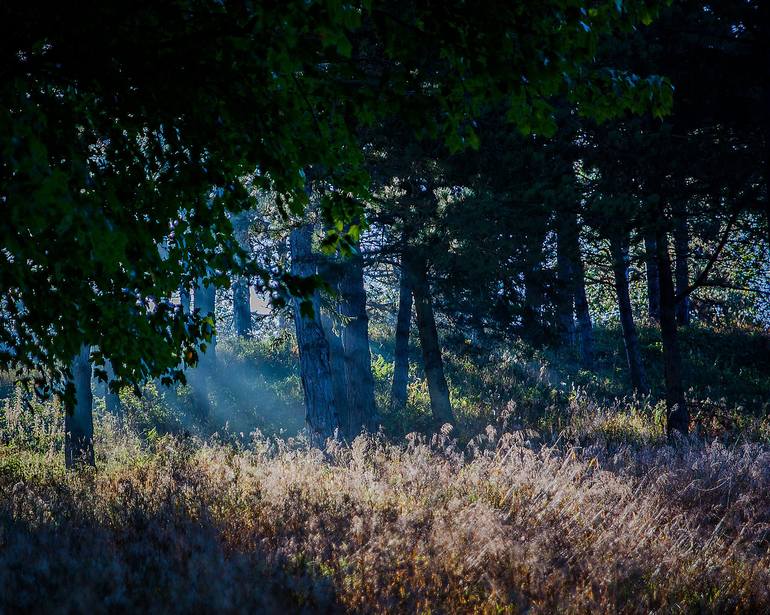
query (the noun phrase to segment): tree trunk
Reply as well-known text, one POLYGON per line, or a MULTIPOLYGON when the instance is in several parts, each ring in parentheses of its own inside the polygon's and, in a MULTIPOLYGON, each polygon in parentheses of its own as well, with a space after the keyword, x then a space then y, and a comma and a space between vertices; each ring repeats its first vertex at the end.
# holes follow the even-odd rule
MULTIPOLYGON (((329 346, 320 321, 320 301, 318 292, 314 291, 307 300, 294 298, 294 314, 296 333, 300 359, 300 370, 305 400, 306 420, 312 442, 316 445, 323 446, 328 438, 334 437, 341 425, 334 395, 329 346)), ((291 232, 290 245, 292 274, 296 276, 309 277, 316 272, 316 260, 312 252, 312 225, 306 225, 291 232)))
POLYGON ((686 207, 680 204, 674 211, 674 243, 676 259, 675 269, 676 283, 676 294, 682 297, 676 306, 676 323, 684 327, 690 323, 690 301, 686 293, 689 283, 689 270, 688 266, 689 252, 689 236, 686 207))
POLYGON ((346 319, 342 331, 342 340, 345 356, 345 374, 347 385, 347 398, 350 416, 348 436, 351 440, 364 431, 375 431, 377 419, 377 410, 374 392, 374 380, 372 375, 368 325, 369 321, 366 309, 366 296, 363 272, 363 257, 359 250, 342 262, 342 274, 339 284, 341 300, 340 308, 342 316, 346 319))
POLYGON ((570 348, 575 344, 575 325, 574 314, 575 292, 575 265, 568 235, 574 231, 564 218, 569 214, 565 212, 556 212, 559 217, 557 233, 557 306, 559 333, 562 346, 570 348))
MULTIPOLYGON (((188 381, 192 391, 194 406, 200 421, 203 425, 207 424, 210 418, 211 405, 209 395, 209 382, 216 363, 216 336, 214 335, 206 345, 205 350, 199 353, 197 366, 188 371, 188 381)), ((212 285, 205 285, 202 278, 197 281, 194 291, 194 308, 204 317, 208 315, 215 316, 216 287, 212 285)))
POLYGON ((345 362, 345 353, 341 335, 334 330, 334 323, 330 317, 322 313, 321 318, 322 327, 329 346, 329 357, 333 392, 342 435, 349 439, 351 431, 351 417, 348 405, 348 395, 345 362))
POLYGON ((661 296, 661 332, 663 351, 664 373, 666 392, 667 418, 667 430, 670 435, 675 431, 687 434, 689 427, 689 413, 684 394, 681 361, 677 337, 676 296, 672 276, 671 263, 668 248, 668 239, 664 232, 658 231, 656 235, 658 264, 661 296))
MULTIPOLYGON (((196 285, 194 293, 194 308, 198 310, 202 316, 210 315, 213 319, 215 317, 216 287, 211 284, 204 284, 202 277, 196 285)), ((213 364, 216 358, 216 335, 214 335, 206 348, 204 355, 206 363, 213 364)))
POLYGON ((584 369, 592 370, 594 366, 593 334, 592 323, 586 294, 584 268, 582 262, 578 260, 578 267, 576 279, 576 285, 575 304, 577 319, 577 327, 579 338, 581 364, 584 369))
POLYGON ((409 276, 402 256, 402 265, 400 274, 399 295, 399 303, 395 335, 394 370, 391 394, 391 411, 400 412, 405 409, 407 401, 409 362, 409 341, 412 313, 412 293, 409 283, 409 276))
POLYGON ((105 410, 116 417, 121 424, 123 421, 123 410, 119 395, 120 394, 112 392, 109 386, 111 381, 116 377, 112 368, 111 362, 107 361, 105 367, 107 373, 108 381, 105 385, 105 410))
POLYGON ((74 387, 75 397, 67 406, 65 410, 65 464, 67 468, 73 468, 81 464, 95 466, 93 442, 93 418, 92 413, 93 399, 91 387, 92 368, 90 361, 90 346, 83 345, 80 352, 73 360, 71 365, 72 379, 71 383, 74 387))
POLYGON ((584 267, 580 247, 579 229, 576 214, 569 212, 564 212, 562 232, 565 246, 565 251, 569 256, 572 269, 572 291, 574 295, 574 302, 577 326, 578 340, 582 367, 589 370, 593 369, 593 333, 592 324, 586 292, 584 267))
POLYGON ((236 335, 240 337, 250 337, 251 331, 250 287, 247 279, 243 277, 239 277, 232 283, 233 297, 233 324, 236 335))
POLYGON ((407 265, 410 276, 410 284, 413 292, 417 324, 423 359, 424 367, 430 396, 433 419, 437 426, 447 423, 454 423, 454 417, 450 401, 448 388, 444 373, 443 364, 436 326, 429 284, 427 278, 427 262, 423 255, 414 254, 409 256, 407 265))
POLYGON ((528 339, 537 344, 542 343, 543 333, 541 316, 544 302, 542 278, 542 264, 543 260, 542 243, 531 238, 527 247, 528 263, 524 273, 524 310, 522 318, 523 332, 528 339))
MULTIPOLYGON (((244 276, 237 276, 232 285, 233 295, 233 322, 236 335, 240 337, 249 337, 251 330, 250 287, 248 278, 244 276)), ((243 212, 233 217, 232 221, 235 237, 240 247, 248 252, 250 248, 248 239, 249 223, 248 212, 243 212)))
POLYGON ((633 388, 641 393, 645 393, 649 390, 643 365, 637 331, 634 323, 628 283, 628 236, 615 233, 610 237, 610 244, 615 285, 624 342, 631 381, 633 388))
POLYGON ((660 288, 657 258, 657 245, 654 233, 645 233, 644 241, 645 245, 646 279, 647 284, 648 306, 648 313, 649 319, 655 322, 660 322, 660 288))

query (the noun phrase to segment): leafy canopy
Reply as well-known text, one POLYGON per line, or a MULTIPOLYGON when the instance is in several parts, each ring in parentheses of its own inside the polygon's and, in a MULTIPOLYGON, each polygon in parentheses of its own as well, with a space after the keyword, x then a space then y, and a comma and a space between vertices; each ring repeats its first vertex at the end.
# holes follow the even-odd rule
POLYGON ((234 271, 248 274, 280 300, 280 291, 303 292, 303 282, 256 268, 234 240, 229 216, 250 207, 257 190, 271 190, 283 215, 300 214, 306 204, 305 171, 311 169, 323 189, 322 212, 338 246, 349 249, 348 223, 360 217, 369 186, 357 131, 392 116, 403 119, 422 137, 440 138, 453 150, 479 145, 474 120, 488 105, 506 105, 508 118, 523 132, 553 132, 551 97, 566 94, 581 112, 603 119, 626 111, 665 110, 671 93, 664 80, 621 74, 592 64, 599 40, 653 19, 659 2, 548 0, 472 3, 462 1, 342 2, 338 0, 290 0, 280 3, 216 0, 122 3, 86 2, 69 5, 10 0, 0 5, 0 149, 0 202, 5 220, 0 230, 0 367, 31 370, 42 393, 66 381, 68 362, 84 342, 97 348, 92 357, 97 367, 111 360, 118 383, 138 383, 151 377, 183 379, 181 368, 197 361, 198 343, 210 340, 215 324, 203 314, 186 315, 170 298, 179 287, 199 279, 223 286, 234 271))

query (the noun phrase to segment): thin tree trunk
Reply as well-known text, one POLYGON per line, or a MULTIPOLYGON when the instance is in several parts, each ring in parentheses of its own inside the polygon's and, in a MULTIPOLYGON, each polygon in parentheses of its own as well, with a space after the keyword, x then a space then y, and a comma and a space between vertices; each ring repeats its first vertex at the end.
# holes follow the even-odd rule
MULTIPOLYGON (((202 316, 210 316, 215 319, 216 287, 211 284, 204 284, 202 277, 196 285, 194 295, 194 308, 197 309, 202 316)), ((207 345, 204 355, 206 363, 213 364, 216 358, 216 335, 213 335, 210 342, 207 345)))
POLYGON ((584 267, 581 260, 577 260, 578 267, 576 271, 576 282, 575 303, 581 360, 581 364, 584 369, 592 370, 594 366, 594 350, 592 322, 586 293, 584 267))
POLYGON ((542 266, 543 256, 541 243, 530 240, 531 245, 527 249, 529 260, 527 267, 524 272, 524 310, 522 321, 524 335, 536 343, 541 343, 543 334, 541 317, 544 301, 542 279, 542 266))
POLYGON ((641 393, 645 393, 649 391, 642 359, 638 336, 634 321, 628 283, 628 252, 627 237, 619 234, 613 234, 610 239, 610 244, 615 285, 624 342, 631 381, 633 388, 641 393))
POLYGON ((689 427, 689 411, 686 403, 682 378, 682 368, 677 336, 676 298, 672 275, 671 263, 668 248, 668 240, 664 232, 658 231, 656 235, 658 263, 661 297, 661 332, 663 351, 664 373, 666 392, 667 418, 667 431, 671 434, 675 431, 687 434, 689 427))
POLYGON ((586 292, 584 265, 580 248, 579 229, 576 214, 569 212, 564 212, 563 236, 565 245, 565 251, 569 254, 572 268, 572 290, 574 294, 574 300, 580 356, 582 368, 589 370, 593 369, 593 345, 593 329, 586 292))
POLYGON ((372 373, 368 325, 369 321, 366 309, 366 296, 363 271, 363 257, 359 250, 342 262, 342 274, 339 284, 341 300, 340 308, 342 316, 346 319, 342 331, 342 340, 345 356, 345 373, 348 394, 347 396, 350 418, 348 437, 352 439, 364 431, 374 431, 377 420, 377 410, 374 392, 374 381, 372 373))
POLYGON ((676 306, 676 323, 684 327, 690 323, 690 301, 686 293, 689 283, 689 269, 688 265, 689 255, 689 236, 686 207, 681 204, 674 210, 674 243, 676 259, 675 269, 676 283, 676 294, 682 297, 676 306))
POLYGON ((65 412, 65 464, 67 468, 73 468, 81 464, 95 466, 93 442, 93 417, 92 413, 93 401, 91 386, 92 369, 90 361, 90 346, 83 345, 80 352, 73 360, 71 365, 72 379, 71 383, 74 387, 74 399, 68 403, 65 412))
POLYGON ((565 218, 570 213, 561 211, 556 213, 559 217, 557 232, 557 307, 559 330, 562 346, 570 348, 575 344, 575 325, 574 314, 575 292, 575 264, 573 260, 574 255, 570 247, 571 239, 567 236, 573 231, 565 218))
POLYGON ((395 333, 394 370, 391 393, 391 411, 398 412, 405 410, 407 400, 409 364, 409 342, 412 314, 412 292, 409 284, 408 273, 403 263, 403 256, 400 275, 399 292, 399 303, 395 333))
POLYGON ((657 245, 654 233, 647 232, 644 237, 645 249, 646 277, 648 301, 648 315, 650 319, 655 322, 660 322, 660 288, 657 258, 657 245))
POLYGON ((240 337, 249 337, 251 333, 250 287, 247 278, 239 277, 234 281, 232 286, 233 294, 233 322, 236 335, 240 337))
MULTIPOLYGON (((233 309, 234 329, 237 336, 242 337, 249 337, 251 333, 250 287, 248 278, 244 276, 239 276, 234 279, 232 286, 233 294, 233 309)), ((233 217, 232 221, 235 237, 240 247, 248 252, 249 250, 249 242, 248 238, 249 224, 248 212, 243 212, 233 217)))
POLYGON ((443 368, 443 364, 436 326, 429 284, 427 278, 427 264, 425 256, 414 254, 409 256, 407 265, 410 276, 410 284, 413 292, 417 324, 423 359, 424 367, 430 396, 432 413, 434 421, 437 425, 454 422, 454 417, 450 401, 448 388, 443 368))
POLYGON ((105 367, 107 373, 108 381, 105 385, 105 410, 116 417, 121 424, 123 421, 123 410, 119 395, 118 393, 112 392, 109 386, 111 381, 115 378, 114 370, 112 368, 111 362, 107 361, 105 367))
MULTIPOLYGON (((209 383, 212 371, 215 367, 216 361, 216 338, 214 334, 210 341, 205 344, 205 351, 201 350, 199 353, 197 366, 188 371, 188 381, 192 390, 193 402, 200 421, 204 426, 209 423, 211 406, 209 396, 210 390, 209 383)), ((194 308, 203 316, 215 316, 216 286, 204 284, 203 279, 199 279, 194 290, 194 308)))
MULTIPOLYGON (((294 313, 296 333, 300 359, 300 370, 305 400, 306 419, 312 442, 317 445, 323 446, 327 439, 333 437, 340 427, 340 421, 334 394, 329 347, 320 320, 320 302, 319 295, 316 290, 307 300, 294 298, 294 313)), ((291 263, 292 275, 307 277, 316 273, 316 260, 312 252, 312 225, 307 225, 292 231, 290 239, 291 263)))

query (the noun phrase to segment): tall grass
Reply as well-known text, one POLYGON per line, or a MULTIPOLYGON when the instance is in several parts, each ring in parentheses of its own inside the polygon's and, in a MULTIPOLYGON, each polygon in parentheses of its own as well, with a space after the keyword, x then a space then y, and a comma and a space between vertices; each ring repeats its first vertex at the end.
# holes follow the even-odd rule
POLYGON ((0 612, 58 611, 245 612, 528 612, 533 613, 766 612, 770 611, 770 446, 760 443, 707 441, 694 437, 671 445, 661 435, 653 413, 628 406, 600 411, 583 404, 557 440, 547 441, 537 432, 520 429, 498 434, 493 427, 461 447, 448 429, 430 439, 413 433, 396 445, 376 436, 360 437, 349 446, 331 442, 324 451, 309 448, 301 438, 284 440, 256 435, 247 446, 169 436, 144 439, 122 429, 108 415, 99 418, 98 471, 63 472, 50 437, 38 448, 7 437, 0 458, 0 612))

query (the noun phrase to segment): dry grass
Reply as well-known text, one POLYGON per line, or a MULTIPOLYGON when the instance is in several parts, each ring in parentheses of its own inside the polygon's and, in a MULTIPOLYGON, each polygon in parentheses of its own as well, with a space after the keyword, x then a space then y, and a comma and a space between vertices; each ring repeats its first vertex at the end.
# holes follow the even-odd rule
POLYGON ((308 449, 302 443, 256 438, 249 448, 160 437, 148 446, 129 434, 122 434, 107 422, 100 424, 99 471, 64 474, 57 458, 5 446, 0 453, 0 611, 190 611, 517 612, 545 613, 686 612, 770 612, 770 446, 748 443, 730 446, 691 439, 674 447, 659 443, 611 444, 600 433, 548 446, 525 440, 525 431, 498 435, 491 428, 461 451, 446 433, 429 440, 413 435, 400 446, 361 436, 350 448, 332 444, 326 451, 308 449))

